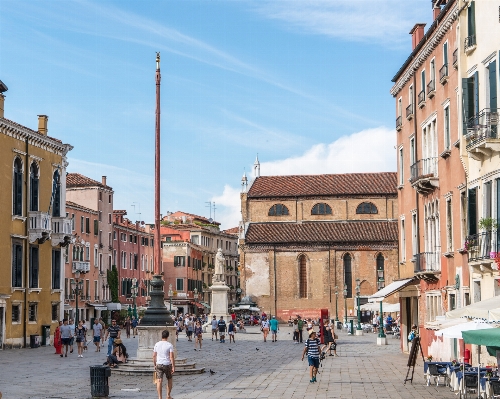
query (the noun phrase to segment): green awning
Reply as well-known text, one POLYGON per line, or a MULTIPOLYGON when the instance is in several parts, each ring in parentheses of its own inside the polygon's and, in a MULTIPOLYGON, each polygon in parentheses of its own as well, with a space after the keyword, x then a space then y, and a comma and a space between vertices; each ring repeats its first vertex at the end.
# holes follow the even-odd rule
POLYGON ((500 328, 494 328, 490 329, 465 331, 461 332, 465 343, 487 346, 488 353, 492 356, 496 356, 496 351, 500 349, 500 328))

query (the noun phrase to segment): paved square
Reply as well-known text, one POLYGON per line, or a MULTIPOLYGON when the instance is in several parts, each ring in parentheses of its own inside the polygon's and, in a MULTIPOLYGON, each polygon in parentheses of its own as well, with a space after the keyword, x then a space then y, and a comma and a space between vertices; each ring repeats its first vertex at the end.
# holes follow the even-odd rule
MULTIPOLYGON (((403 385, 407 369, 407 356, 400 353, 398 340, 388 337, 388 346, 376 347, 376 333, 358 337, 339 332, 338 358, 328 357, 323 361, 317 383, 309 383, 307 361, 299 360, 304 346, 292 343, 291 328, 281 327, 278 343, 264 342, 258 328, 249 329, 249 334, 237 333, 235 344, 221 344, 210 339, 210 334, 204 334, 203 351, 194 351, 194 343, 188 342, 183 333, 178 340, 179 357, 196 361, 197 366, 206 367, 207 373, 189 376, 175 376, 172 395, 174 399, 201 398, 229 399, 234 398, 407 398, 454 398, 454 394, 445 387, 428 387, 424 385, 422 359, 417 362, 413 384, 403 385), (211 376, 209 369, 217 373, 211 376)), ((64 359, 55 354, 53 347, 0 351, 0 390, 3 394, 2 399, 49 398, 90 398, 90 366, 104 363, 106 351, 95 353, 92 346, 81 360, 75 352, 64 359)), ((110 379, 110 398, 158 398, 152 376, 129 376, 113 374, 110 379), (140 391, 124 391, 123 389, 139 389, 140 391)), ((137 339, 129 338, 123 341, 133 356, 137 349, 137 339)))

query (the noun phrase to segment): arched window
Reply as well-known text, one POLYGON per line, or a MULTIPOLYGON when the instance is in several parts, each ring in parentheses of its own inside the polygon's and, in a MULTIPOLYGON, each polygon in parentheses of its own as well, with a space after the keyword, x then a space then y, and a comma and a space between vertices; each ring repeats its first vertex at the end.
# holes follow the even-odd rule
POLYGON ((301 255, 299 259, 299 297, 302 298, 307 298, 307 276, 306 259, 305 255, 301 255))
POLYGON ((347 292, 347 298, 352 298, 352 272, 351 261, 352 259, 350 254, 345 254, 343 259, 344 263, 344 281, 347 292))
POLYGON ((61 200, 60 202, 61 196, 61 189, 60 176, 58 171, 56 170, 54 173, 53 177, 52 200, 53 201, 52 208, 52 216, 55 217, 60 217, 61 209, 60 210, 61 200))
POLYGON ((271 216, 278 216, 289 215, 289 211, 287 207, 285 205, 281 204, 274 204, 269 210, 268 215, 271 216))
POLYGON ((369 202, 364 202, 360 204, 359 204, 356 210, 356 214, 376 214, 378 213, 378 209, 377 208, 373 203, 369 202))
POLYGON ((328 204, 324 203, 317 203, 319 204, 315 204, 311 212, 312 215, 330 215, 332 214, 332 210, 330 206, 328 204))
POLYGON ((384 279, 385 279, 384 272, 384 262, 385 260, 383 255, 379 253, 376 259, 377 280, 377 289, 379 290, 383 288, 384 288, 385 284, 384 279))
POLYGON ((22 163, 20 158, 16 158, 14 162, 14 166, 13 189, 13 214, 16 215, 22 216, 22 210, 23 188, 23 178, 22 163))
POLYGON ((30 169, 30 211, 38 211, 39 184, 38 168, 36 164, 37 163, 32 163, 30 169))

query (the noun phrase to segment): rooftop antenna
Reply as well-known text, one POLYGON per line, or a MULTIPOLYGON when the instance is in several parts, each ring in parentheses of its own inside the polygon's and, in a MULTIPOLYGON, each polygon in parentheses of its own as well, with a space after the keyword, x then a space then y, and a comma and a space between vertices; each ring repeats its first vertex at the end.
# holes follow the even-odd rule
POLYGON ((138 202, 134 202, 130 205, 133 207, 134 207, 134 213, 137 215, 139 215, 139 220, 141 220, 140 203, 138 202), (138 204, 137 207, 138 205, 139 212, 136 212, 136 205, 134 204, 138 204))
POLYGON ((213 202, 213 211, 214 217, 213 218, 215 222, 215 212, 217 208, 215 206, 215 202, 213 202))
POLYGON ((206 206, 204 207, 209 207, 210 213, 210 219, 212 216, 212 212, 211 214, 212 208, 212 203, 210 202, 205 202, 206 206))

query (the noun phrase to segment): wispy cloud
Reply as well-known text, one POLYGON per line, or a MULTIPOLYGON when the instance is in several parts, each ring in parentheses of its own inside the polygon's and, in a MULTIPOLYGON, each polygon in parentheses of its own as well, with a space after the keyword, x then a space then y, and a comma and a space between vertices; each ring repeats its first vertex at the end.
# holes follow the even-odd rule
POLYGON ((409 5, 407 1, 395 0, 327 0, 305 1, 284 0, 280 1, 264 1, 256 3, 255 9, 262 17, 282 21, 287 27, 311 34, 317 34, 349 41, 367 41, 377 39, 372 43, 392 46, 400 44, 402 40, 407 39, 407 33, 416 22, 426 22, 431 13, 430 1, 420 0, 409 5))
MULTIPOLYGON (((394 171, 396 167, 396 156, 394 148, 395 136, 395 131, 382 127, 364 130, 347 136, 341 137, 329 144, 318 144, 313 146, 301 155, 293 157, 261 163, 261 175, 321 174, 367 172, 377 172, 394 171)), ((222 194, 211 197, 221 209, 223 216, 220 220, 226 229, 237 225, 240 219, 240 189, 225 185, 222 194)))

